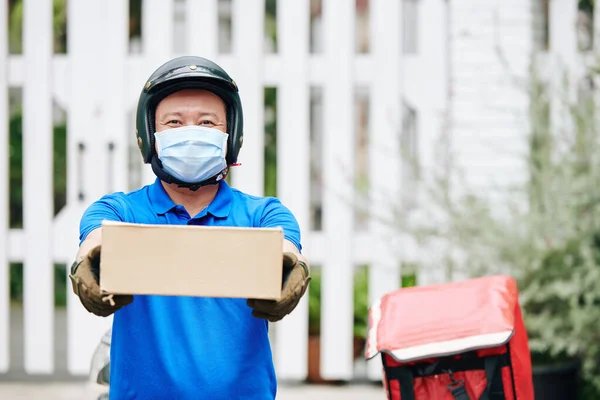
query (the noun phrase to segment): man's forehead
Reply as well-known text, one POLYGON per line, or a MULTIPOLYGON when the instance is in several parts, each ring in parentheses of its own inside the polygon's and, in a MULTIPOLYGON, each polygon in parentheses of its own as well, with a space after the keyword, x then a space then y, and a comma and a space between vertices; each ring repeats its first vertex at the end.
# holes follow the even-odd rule
POLYGON ((190 103, 212 108, 217 107, 225 109, 225 104, 219 96, 207 90, 201 89, 183 89, 170 94, 164 98, 158 103, 157 108, 164 108, 164 106, 177 106, 179 105, 184 106, 189 106, 190 103))
POLYGON ((196 97, 201 98, 215 98, 220 100, 220 97, 210 90, 197 88, 191 88, 187 89, 181 89, 167 95, 162 101, 169 99, 182 98, 187 98, 191 97, 192 98, 196 97))

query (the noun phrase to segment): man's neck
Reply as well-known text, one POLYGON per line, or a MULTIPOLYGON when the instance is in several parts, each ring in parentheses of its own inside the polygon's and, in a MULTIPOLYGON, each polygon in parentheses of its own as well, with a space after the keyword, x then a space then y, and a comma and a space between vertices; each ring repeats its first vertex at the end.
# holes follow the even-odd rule
POLYGON ((217 194, 220 183, 204 186, 200 188, 196 191, 192 191, 188 188, 178 187, 177 184, 168 184, 161 181, 161 183, 168 195, 175 204, 182 205, 187 211, 191 218, 196 215, 210 204, 217 194))

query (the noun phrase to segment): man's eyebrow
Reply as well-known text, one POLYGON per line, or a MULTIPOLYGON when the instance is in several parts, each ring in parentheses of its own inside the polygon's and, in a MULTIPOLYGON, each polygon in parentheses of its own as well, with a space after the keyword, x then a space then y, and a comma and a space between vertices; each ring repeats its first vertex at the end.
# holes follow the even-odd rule
POLYGON ((218 117, 218 115, 216 113, 212 112, 202 112, 201 111, 200 116, 209 116, 218 117))
POLYGON ((162 118, 165 118, 171 116, 175 116, 180 117, 183 115, 179 112, 175 112, 177 111, 173 112, 168 112, 163 115, 162 118))
MULTIPOLYGON (((161 116, 161 120, 162 119, 169 117, 182 117, 182 113, 177 111, 171 111, 173 112, 168 112, 161 116)), ((203 117, 210 116, 216 118, 218 118, 218 116, 215 112, 211 112, 208 111, 204 112, 200 112, 197 117, 203 117)))

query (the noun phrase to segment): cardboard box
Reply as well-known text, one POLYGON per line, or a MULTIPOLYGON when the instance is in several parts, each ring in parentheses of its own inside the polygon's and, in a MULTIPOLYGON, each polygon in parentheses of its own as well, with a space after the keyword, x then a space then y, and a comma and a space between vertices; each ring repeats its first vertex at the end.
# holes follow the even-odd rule
POLYGON ((115 294, 134 294, 242 298, 279 299, 281 295, 282 275, 283 231, 279 228, 253 228, 177 225, 152 225, 104 221, 102 227, 102 245, 100 275, 101 290, 115 294))

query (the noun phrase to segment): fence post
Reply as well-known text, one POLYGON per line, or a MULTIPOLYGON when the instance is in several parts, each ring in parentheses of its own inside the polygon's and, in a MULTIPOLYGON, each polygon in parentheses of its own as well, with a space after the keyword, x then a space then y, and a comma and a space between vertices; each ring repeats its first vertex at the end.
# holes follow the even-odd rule
MULTIPOLYGON (((114 122, 107 119, 115 116, 114 111, 106 107, 105 96, 112 86, 107 80, 106 60, 105 33, 111 12, 105 3, 82 0, 71 0, 67 3, 69 42, 70 76, 71 93, 68 110, 68 145, 68 186, 67 207, 74 207, 77 211, 77 229, 81 214, 88 205, 105 194, 109 186, 107 167, 109 160, 106 140, 109 135, 105 132, 114 122)), ((87 312, 67 285, 67 367, 69 372, 75 375, 88 373, 93 352, 104 332, 111 327, 112 317, 100 318, 87 312)), ((72 258, 77 250, 78 237, 70 238, 74 243, 72 258)))
POLYGON ((218 0, 198 0, 194 1, 186 1, 186 22, 187 44, 188 54, 194 54, 217 62, 218 52, 218 29, 219 25, 218 4, 218 0))
POLYGON ((108 154, 107 165, 102 167, 106 169, 107 179, 106 192, 127 191, 128 187, 128 158, 130 145, 137 147, 134 130, 129 130, 126 117, 127 113, 127 103, 125 99, 127 78, 125 73, 127 69, 129 26, 127 2, 106 2, 104 6, 105 22, 102 31, 102 51, 103 57, 99 62, 103 65, 104 79, 102 98, 102 106, 105 111, 104 127, 106 127, 102 145, 102 151, 108 154))
POLYGON ((232 0, 232 49, 235 60, 231 73, 233 78, 237 81, 244 110, 244 143, 240 153, 239 162, 243 165, 232 168, 232 182, 237 189, 253 195, 263 195, 264 187, 264 87, 264 45, 264 34, 265 0, 232 0))
POLYGON ((355 3, 345 0, 328 0, 323 3, 323 27, 325 58, 324 106, 323 111, 324 120, 323 139, 323 228, 327 250, 325 254, 322 270, 321 317, 322 321, 321 340, 321 374, 323 378, 348 380, 353 377, 353 254, 353 239, 354 211, 352 205, 354 198, 354 140, 355 130, 353 114, 354 99, 355 21, 355 3))
MULTIPOLYGON (((144 61, 141 69, 142 77, 140 75, 138 95, 150 74, 161 65, 166 62, 173 54, 172 47, 173 49, 174 0, 152 0, 143 2, 142 11, 142 33, 143 55, 142 57, 144 61)), ((153 183, 156 178, 149 164, 143 164, 141 168, 142 185, 153 183)), ((137 97, 134 103, 137 104, 137 97)))
POLYGON ((0 2, 0 140, 5 145, 0 147, 0 193, 0 209, 4 210, 0 215, 0 252, 0 373, 5 373, 9 370, 10 338, 10 309, 9 266, 8 253, 9 203, 9 131, 8 80, 8 29, 7 22, 8 6, 7 2, 0 2))
MULTIPOLYGON (((309 233, 310 151, 310 129, 308 68, 309 46, 309 0, 297 0, 290 2, 278 0, 278 43, 282 77, 278 88, 277 143, 277 177, 278 195, 281 200, 295 215, 302 231, 302 242, 306 246, 309 233)), ((275 339, 275 353, 278 375, 284 379, 305 379, 307 372, 308 304, 307 294, 293 313, 277 324, 275 339)), ((307 249, 302 252, 307 255, 307 249)))
POLYGON ((27 79, 23 92, 23 222, 25 233, 26 249, 24 257, 24 330, 25 334, 24 363, 26 372, 47 374, 52 372, 54 367, 54 305, 54 271, 52 259, 52 242, 51 231, 53 216, 53 165, 52 161, 53 137, 51 86, 51 64, 53 52, 52 33, 52 4, 42 0, 30 0, 23 3, 23 43, 24 61, 27 79))
MULTIPOLYGON (((440 167, 449 149, 444 145, 448 142, 441 140, 449 135, 449 115, 448 102, 450 89, 449 80, 449 52, 448 23, 449 15, 447 0, 421 0, 417 5, 417 54, 409 56, 414 57, 412 69, 404 73, 405 93, 414 92, 414 106, 417 112, 417 155, 421 182, 417 183, 415 194, 419 209, 423 210, 433 206, 426 192, 428 185, 432 183, 434 170, 440 167)), ((420 268, 418 272, 417 281, 420 286, 444 281, 445 270, 441 268, 420 268)), ((431 259, 427 260, 440 252, 434 244, 419 250, 415 258, 417 262, 424 261, 431 263, 431 259)), ((420 218, 427 218, 426 214, 420 218)))
MULTIPOLYGON (((370 232, 372 243, 372 258, 369 277, 369 300, 371 304, 385 293, 395 289, 399 286, 400 278, 399 256, 403 249, 397 249, 398 235, 393 224, 394 211, 401 207, 402 170, 402 158, 400 142, 402 132, 403 103, 402 32, 402 2, 388 2, 384 0, 371 1, 371 41, 374 70, 371 87, 369 149, 369 184, 370 200, 369 209, 371 213, 370 232)), ((377 359, 368 364, 368 376, 375 379, 381 377, 381 362, 377 359)))

